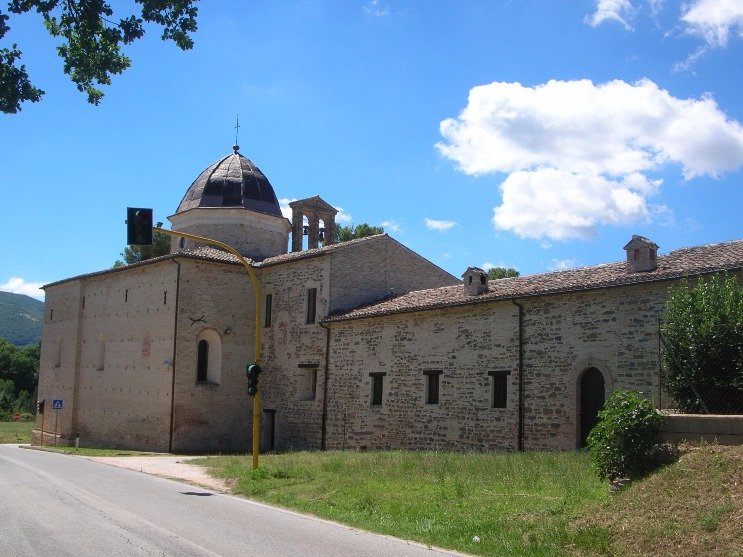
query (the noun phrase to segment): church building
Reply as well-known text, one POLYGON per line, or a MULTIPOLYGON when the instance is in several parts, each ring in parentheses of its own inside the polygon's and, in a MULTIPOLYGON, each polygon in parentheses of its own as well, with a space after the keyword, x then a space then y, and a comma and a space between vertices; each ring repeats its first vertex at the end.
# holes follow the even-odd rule
MULTIPOLYGON (((660 255, 654 242, 636 235, 625 245, 623 262, 490 281, 483 270, 472 266, 458 279, 385 234, 334 244, 335 208, 318 196, 291 203, 292 220, 284 218, 270 180, 235 148, 198 175, 169 219, 173 231, 214 239, 234 247, 249 263, 259 283, 261 352, 260 442, 262 451, 302 449, 359 449, 556 450, 580 447, 606 397, 616 388, 636 389, 652 400, 659 400, 659 323, 669 287, 684 276, 701 276, 723 271, 743 276, 743 240, 689 248, 660 255)), ((253 398, 247 394, 246 365, 255 360, 256 293, 243 265, 231 253, 174 235, 170 254, 135 264, 74 277, 46 285, 38 399, 63 401, 62 408, 37 416, 33 442, 69 444, 79 435, 82 444, 180 453, 250 451, 253 398)))

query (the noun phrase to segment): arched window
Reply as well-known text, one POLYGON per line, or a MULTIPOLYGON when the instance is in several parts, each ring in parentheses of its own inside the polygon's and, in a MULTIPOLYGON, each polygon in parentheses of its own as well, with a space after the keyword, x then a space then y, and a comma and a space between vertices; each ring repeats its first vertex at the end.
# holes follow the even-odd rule
POLYGON ((201 383, 207 381, 208 373, 208 360, 209 344, 206 340, 202 340, 198 343, 197 366, 197 382, 201 383))
POLYGON ((196 382, 203 384, 219 384, 221 380, 221 367, 222 363, 221 358, 221 338, 217 332, 208 328, 200 333, 197 340, 197 357, 196 382))

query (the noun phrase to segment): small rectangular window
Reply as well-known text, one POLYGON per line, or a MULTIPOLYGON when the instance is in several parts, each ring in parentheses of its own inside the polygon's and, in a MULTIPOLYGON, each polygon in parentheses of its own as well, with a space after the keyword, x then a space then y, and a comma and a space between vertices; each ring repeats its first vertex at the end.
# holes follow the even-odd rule
POLYGON ((386 373, 382 372, 375 372, 369 374, 371 378, 371 406, 381 406, 383 399, 383 379, 386 373))
POLYGON ((265 294, 264 313, 264 327, 270 327, 272 323, 272 294, 265 294))
POLYGON ((299 364, 300 371, 298 385, 298 399, 304 401, 312 401, 316 400, 317 380, 317 364, 299 364))
POLYGON ((426 404, 430 404, 434 405, 439 404, 440 378, 442 371, 440 370, 427 370, 423 372, 426 376, 426 404))
POLYGON ((492 371, 488 373, 492 378, 492 387, 491 398, 492 402, 491 406, 494 408, 507 408, 507 398, 508 376, 510 375, 510 371, 498 370, 500 371, 492 371))
POLYGON ((306 320, 306 324, 314 324, 316 320, 316 306, 317 288, 310 288, 307 292, 307 303, 306 320))

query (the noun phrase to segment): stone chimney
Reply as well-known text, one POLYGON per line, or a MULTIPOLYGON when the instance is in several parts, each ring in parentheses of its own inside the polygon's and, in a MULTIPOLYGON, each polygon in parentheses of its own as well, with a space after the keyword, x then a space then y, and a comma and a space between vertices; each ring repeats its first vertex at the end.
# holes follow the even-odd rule
POLYGON ((657 269, 657 254, 658 246, 650 240, 644 237, 637 235, 633 235, 632 239, 623 248, 626 252, 626 257, 627 267, 629 272, 642 272, 653 271, 657 269))
POLYGON ((483 269, 476 267, 469 267, 462 276, 464 284, 464 288, 466 296, 476 296, 484 293, 488 291, 488 278, 487 274, 483 269))

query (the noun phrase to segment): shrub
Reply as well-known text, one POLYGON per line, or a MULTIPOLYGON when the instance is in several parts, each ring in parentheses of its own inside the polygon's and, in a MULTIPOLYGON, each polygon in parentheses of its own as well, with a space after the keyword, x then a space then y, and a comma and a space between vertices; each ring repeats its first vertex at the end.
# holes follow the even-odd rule
POLYGON ((589 434, 587 441, 592 460, 601 478, 607 478, 611 480, 622 477, 637 478, 657 467, 658 444, 656 440, 663 418, 654 408, 651 402, 641 397, 638 392, 618 390, 611 395, 598 415, 599 421, 589 434))

